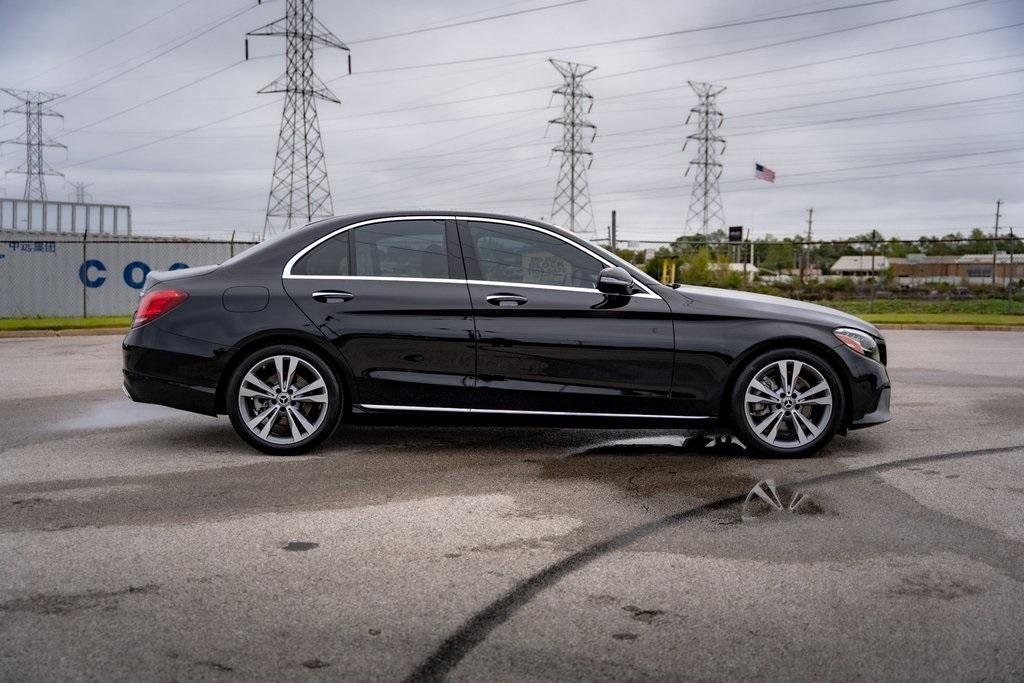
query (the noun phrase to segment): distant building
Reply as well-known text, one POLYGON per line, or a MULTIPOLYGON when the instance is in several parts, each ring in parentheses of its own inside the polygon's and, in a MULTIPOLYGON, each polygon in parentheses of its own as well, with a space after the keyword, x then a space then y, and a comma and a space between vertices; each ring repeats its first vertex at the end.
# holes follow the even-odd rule
POLYGON ((0 230, 10 231, 54 233, 86 233, 94 235, 132 236, 132 215, 130 206, 92 203, 77 203, 72 201, 32 200, 0 197, 0 230))
MULTIPOLYGON (((905 258, 891 259, 895 275, 899 284, 916 285, 929 283, 968 284, 991 284, 993 272, 993 254, 929 256, 918 254, 910 254, 905 258)), ((1010 279, 1017 280, 1024 279, 1024 255, 1014 255, 1012 265, 1010 254, 998 251, 995 258, 996 285, 1006 286, 1010 279)))
POLYGON ((881 255, 850 255, 840 257, 830 268, 831 275, 835 276, 848 277, 852 279, 861 279, 873 276, 879 277, 891 266, 894 259, 881 255))

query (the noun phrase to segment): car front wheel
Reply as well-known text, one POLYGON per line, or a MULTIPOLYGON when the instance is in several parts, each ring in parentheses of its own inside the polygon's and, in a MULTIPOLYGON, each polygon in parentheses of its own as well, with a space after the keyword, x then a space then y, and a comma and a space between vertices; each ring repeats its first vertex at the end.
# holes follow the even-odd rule
POLYGON ((343 399, 341 386, 334 372, 319 356, 301 347, 290 345, 275 345, 251 353, 238 364, 230 379, 226 402, 232 424, 238 434, 253 447, 270 454, 289 455, 304 453, 325 440, 337 427, 343 399))
POLYGON ((749 449, 758 454, 774 457, 802 457, 816 452, 828 443, 842 422, 845 406, 842 382, 830 365, 816 354, 798 349, 781 349, 765 353, 752 360, 739 376, 733 390, 731 405, 731 417, 735 432, 749 449))

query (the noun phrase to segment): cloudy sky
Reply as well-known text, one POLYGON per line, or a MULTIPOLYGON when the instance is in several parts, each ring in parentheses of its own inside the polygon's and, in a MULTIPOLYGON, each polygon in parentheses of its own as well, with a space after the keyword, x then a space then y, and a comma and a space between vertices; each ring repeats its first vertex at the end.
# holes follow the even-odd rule
MULTIPOLYGON (((991 225, 996 198, 1005 200, 1004 223, 1024 227, 1024 0, 963 0, 700 0, 316 0, 317 17, 351 47, 354 73, 348 77, 343 53, 318 50, 317 71, 342 101, 318 106, 336 213, 399 208, 479 209, 536 217, 549 217, 559 166, 549 149, 558 143, 559 130, 545 124, 560 111, 550 92, 560 82, 548 56, 598 66, 586 80, 596 100, 590 117, 598 129, 589 181, 596 222, 602 232, 614 208, 626 239, 669 240, 683 232, 692 181, 683 175, 694 148, 683 149, 686 113, 696 100, 686 81, 710 81, 727 87, 719 99, 727 142, 721 186, 727 224, 744 224, 757 235, 803 231, 808 206, 815 209, 815 235, 824 239, 879 229, 888 234, 916 236, 991 225), (774 185, 752 178, 755 160, 778 172, 774 185)), ((66 119, 47 121, 49 133, 69 149, 47 151, 48 162, 70 180, 86 181, 94 201, 131 204, 139 233, 226 235, 262 230, 281 110, 281 96, 255 94, 283 71, 283 38, 253 38, 250 61, 243 61, 243 34, 284 14, 284 1, 241 0, 0 0, 0 86, 55 91, 68 96, 56 104, 66 119)), ((21 162, 22 148, 4 144, 0 165, 11 169, 21 162)), ((0 180, 6 196, 21 196, 23 177, 11 174, 0 180)), ((24 127, 23 118, 7 114, 0 137, 15 137, 24 127)), ((59 178, 47 178, 50 197, 66 198, 71 187, 59 178)))

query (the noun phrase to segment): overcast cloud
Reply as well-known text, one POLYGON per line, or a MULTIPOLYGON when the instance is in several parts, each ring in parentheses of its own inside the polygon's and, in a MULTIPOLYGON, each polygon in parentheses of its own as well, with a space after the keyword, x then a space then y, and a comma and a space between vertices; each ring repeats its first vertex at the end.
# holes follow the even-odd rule
MULTIPOLYGON (((855 4, 856 0, 818 2, 746 0, 590 0, 521 16, 363 43, 375 36, 552 4, 557 0, 407 0, 317 0, 317 17, 352 47, 354 75, 347 77, 343 54, 318 51, 317 70, 343 102, 319 106, 336 213, 395 208, 479 209, 547 218, 559 166, 549 153, 559 134, 545 123, 559 112, 550 92, 560 81, 547 56, 597 65, 588 83, 596 101, 591 117, 598 127, 590 185, 597 224, 603 228, 616 208, 625 239, 669 240, 682 233, 691 187, 683 175, 692 150, 680 151, 688 130, 682 124, 695 101, 687 80, 713 81, 729 88, 720 98, 728 144, 721 184, 727 223, 748 225, 755 234, 791 234, 804 229, 805 209, 814 206, 816 237, 838 237, 877 228, 890 235, 936 234, 991 225, 996 198, 1005 200, 1005 223, 1024 227, 1024 25, 855 58, 850 55, 1024 23, 1023 0, 984 0, 932 14, 726 56, 719 55, 966 2, 904 0, 787 20, 588 48, 560 48, 719 23, 855 4), (537 54, 416 69, 402 67, 533 51, 537 54), (779 173, 775 185, 752 179, 755 160, 779 173)), ((57 104, 66 121, 48 121, 50 133, 70 149, 48 151, 48 161, 71 180, 87 181, 95 201, 132 204, 137 233, 246 235, 262 229, 281 108, 280 96, 255 94, 283 71, 283 38, 253 38, 251 61, 242 62, 244 33, 281 16, 285 3, 248 0, 93 0, 82 2, 0 0, 0 85, 63 92, 71 97, 57 104), (130 73, 83 92, 188 36, 242 9, 241 15, 130 73), (122 114, 118 112, 217 71, 203 81, 122 114), (81 56, 139 24, 166 13, 148 25, 81 56)), ((22 148, 4 145, 0 166, 11 169, 21 161, 22 148)), ((9 175, 0 182, 8 196, 21 196, 22 176, 9 175)), ((0 137, 18 136, 24 120, 7 114, 0 137)), ((58 178, 47 178, 51 197, 65 198, 70 187, 58 178)))

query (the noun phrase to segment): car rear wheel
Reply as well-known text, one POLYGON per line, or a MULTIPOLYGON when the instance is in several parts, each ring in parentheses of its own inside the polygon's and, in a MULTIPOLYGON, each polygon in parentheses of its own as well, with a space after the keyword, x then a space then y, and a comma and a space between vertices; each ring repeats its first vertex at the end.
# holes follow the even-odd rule
POLYGON ((816 452, 829 442, 843 419, 845 403, 842 382, 830 365, 816 354, 797 349, 780 349, 763 354, 752 360, 738 378, 734 386, 731 404, 731 416, 735 432, 749 449, 756 453, 773 457, 802 457, 816 452))
POLYGON ((288 455, 304 453, 324 441, 337 427, 343 399, 341 386, 334 372, 319 356, 301 347, 289 345, 274 345, 249 354, 236 368, 230 380, 227 397, 227 408, 232 424, 239 435, 255 448, 270 454, 288 455))

